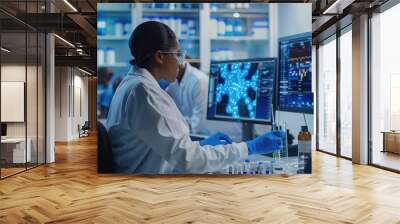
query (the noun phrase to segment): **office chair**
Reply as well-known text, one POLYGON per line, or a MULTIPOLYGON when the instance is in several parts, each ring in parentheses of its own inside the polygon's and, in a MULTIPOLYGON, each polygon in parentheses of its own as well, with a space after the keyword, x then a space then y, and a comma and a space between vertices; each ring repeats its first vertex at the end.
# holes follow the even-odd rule
POLYGON ((103 124, 101 122, 97 121, 97 129, 98 133, 97 140, 98 145, 97 156, 97 167, 98 173, 112 173, 115 171, 115 167, 113 157, 112 150, 109 137, 107 130, 103 124))
POLYGON ((89 136, 90 125, 89 121, 85 121, 84 125, 80 126, 78 123, 79 138, 81 137, 85 137, 89 136))
POLYGON ((89 131, 90 129, 90 125, 89 121, 85 121, 84 125, 81 127, 82 131, 89 131))

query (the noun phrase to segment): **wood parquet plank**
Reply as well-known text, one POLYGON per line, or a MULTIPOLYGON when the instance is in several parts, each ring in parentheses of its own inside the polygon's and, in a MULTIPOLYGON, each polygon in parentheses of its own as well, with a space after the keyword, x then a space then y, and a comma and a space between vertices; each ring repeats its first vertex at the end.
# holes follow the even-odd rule
POLYGON ((96 174, 96 141, 95 136, 72 142, 56 144, 56 163, 46 165, 0 181, 0 223, 166 223, 375 223, 400 223, 400 175, 368 166, 354 165, 348 161, 317 152, 313 153, 313 175, 296 175, 287 177, 275 176, 218 176, 202 175, 158 176, 107 174, 96 174))

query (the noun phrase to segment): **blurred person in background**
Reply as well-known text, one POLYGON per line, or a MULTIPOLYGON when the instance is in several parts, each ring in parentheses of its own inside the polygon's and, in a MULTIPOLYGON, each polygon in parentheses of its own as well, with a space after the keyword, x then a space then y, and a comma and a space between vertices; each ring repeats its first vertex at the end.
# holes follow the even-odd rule
POLYGON ((114 94, 114 90, 111 81, 114 75, 113 71, 110 68, 106 67, 100 67, 98 70, 98 104, 99 112, 98 117, 101 118, 106 118, 108 113, 112 98, 114 94))
MULTIPOLYGON (((182 114, 189 125, 191 133, 205 134, 208 133, 205 123, 206 118, 208 86, 208 77, 206 74, 190 64, 188 61, 184 61, 183 63, 179 65, 179 70, 177 80, 169 85, 166 89, 167 93, 171 96, 174 101, 182 114)), ((186 59, 191 59, 187 55, 186 59)))

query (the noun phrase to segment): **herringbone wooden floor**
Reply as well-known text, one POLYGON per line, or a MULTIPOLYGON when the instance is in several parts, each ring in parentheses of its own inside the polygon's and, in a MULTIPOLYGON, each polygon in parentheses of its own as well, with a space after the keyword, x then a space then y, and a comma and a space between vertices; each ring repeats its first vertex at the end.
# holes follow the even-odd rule
POLYGON ((317 152, 313 154, 313 175, 297 175, 288 177, 272 176, 133 176, 121 175, 100 175, 96 173, 96 142, 94 136, 66 144, 57 144, 56 163, 40 167, 7 179, 0 181, 0 223, 180 223, 375 223, 400 223, 400 175, 368 166, 352 165, 350 161, 336 158, 332 156, 317 152))

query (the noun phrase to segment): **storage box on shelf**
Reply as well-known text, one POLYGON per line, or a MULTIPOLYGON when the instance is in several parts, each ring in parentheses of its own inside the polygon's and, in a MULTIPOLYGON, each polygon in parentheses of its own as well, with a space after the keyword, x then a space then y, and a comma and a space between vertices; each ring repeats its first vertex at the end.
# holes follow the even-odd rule
POLYGON ((207 72, 208 68, 207 64, 209 60, 236 59, 258 57, 267 57, 270 38, 269 25, 269 5, 262 3, 206 3, 202 4, 196 3, 127 3, 114 8, 110 7, 100 7, 98 16, 101 25, 114 28, 104 29, 99 31, 102 35, 98 36, 99 46, 99 50, 98 65, 109 66, 116 68, 118 72, 124 70, 123 66, 128 66, 131 58, 129 50, 126 46, 131 32, 137 25, 145 21, 152 20, 156 20, 165 23, 174 30, 180 42, 181 48, 185 49, 190 57, 207 63, 201 68, 207 72), (113 58, 113 50, 116 57, 113 58))

